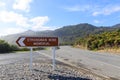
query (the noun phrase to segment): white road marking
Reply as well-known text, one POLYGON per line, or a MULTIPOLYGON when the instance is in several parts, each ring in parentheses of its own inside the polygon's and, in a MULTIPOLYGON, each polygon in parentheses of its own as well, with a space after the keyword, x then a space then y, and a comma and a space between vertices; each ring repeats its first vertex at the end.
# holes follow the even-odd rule
MULTIPOLYGON (((77 67, 77 66, 71 63, 60 58, 54 58, 57 60, 64 63, 72 66, 77 67)), ((47 54, 42 52, 36 51, 36 52, 41 54, 52 59, 52 56, 51 56, 47 54)), ((99 73, 98 75, 105 77, 103 78, 108 78, 109 80, 109 77, 99 73)), ((87 69, 81 67, 81 69, 88 71, 87 69)), ((95 72, 95 74, 96 74, 96 73, 95 72)))

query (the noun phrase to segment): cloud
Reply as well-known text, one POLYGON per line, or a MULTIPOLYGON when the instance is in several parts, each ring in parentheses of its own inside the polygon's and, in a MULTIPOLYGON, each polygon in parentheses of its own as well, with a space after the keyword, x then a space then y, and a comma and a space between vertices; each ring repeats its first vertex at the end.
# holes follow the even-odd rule
MULTIPOLYGON (((45 26, 44 26, 46 22, 50 21, 49 20, 49 17, 47 16, 39 16, 31 18, 26 17, 21 14, 16 13, 12 11, 1 11, 0 14, 0 22, 2 23, 3 22, 7 24, 14 23, 12 24, 16 24, 13 26, 16 26, 15 28, 16 30, 16 27, 18 28, 22 28, 28 30, 26 29, 36 30, 34 31, 42 30, 40 31, 44 30, 48 30, 49 29, 50 30, 52 28, 45 26)), ((13 28, 12 29, 13 31, 13 28)))
POLYGON ((21 14, 16 13, 12 11, 8 12, 9 11, 1 11, 0 14, 0 20, 1 22, 10 23, 15 23, 16 25, 26 27, 30 25, 27 23, 28 20, 29 19, 25 17, 21 14))
POLYGON ((93 12, 92 14, 93 16, 104 15, 111 15, 113 13, 120 12, 120 6, 117 6, 113 5, 115 6, 112 5, 110 6, 108 6, 101 9, 97 9, 99 10, 93 12))
POLYGON ((81 11, 85 11, 89 10, 90 6, 88 5, 80 5, 82 6, 78 5, 74 5, 76 6, 66 7, 64 9, 71 12, 81 11))
POLYGON ((4 36, 10 34, 8 35, 13 34, 14 34, 26 31, 22 28, 18 27, 17 28, 11 27, 6 27, 8 28, 3 28, 0 32, 0 37, 1 35, 4 36))
POLYGON ((25 31, 23 28, 18 27, 18 28, 13 27, 9 27, 5 29, 5 31, 4 29, 2 33, 4 33, 4 35, 13 34, 19 33, 25 31))
POLYGON ((30 8, 30 3, 33 1, 31 0, 15 0, 15 3, 13 5, 13 9, 18 10, 16 9, 21 10, 27 12, 29 12, 30 8))
POLYGON ((4 2, 0 2, 0 7, 4 7, 6 4, 4 2))
POLYGON ((49 20, 49 17, 47 16, 32 16, 34 17, 24 16, 28 14, 29 14, 30 8, 30 2, 31 4, 32 0, 15 0, 11 2, 9 6, 10 8, 12 7, 13 9, 9 9, 8 6, 6 6, 8 2, 5 3, 0 1, 0 8, 2 7, 4 8, 0 10, 0 26, 4 26, 2 27, 0 27, 1 28, 0 35, 0 36, 3 35, 12 34, 22 32, 28 30, 40 31, 47 30, 52 30, 56 28, 51 28, 51 26, 45 26, 46 22, 50 21, 49 20), (23 13, 24 11, 28 13, 23 13), (18 12, 16 11, 17 9, 18 11, 18 12), (5 9, 4 7, 5 5, 5 9))
POLYGON ((31 23, 32 21, 32 26, 34 27, 31 27, 35 30, 39 30, 38 29, 40 30, 46 22, 48 22, 49 19, 48 16, 39 17, 41 16, 37 17, 35 17, 30 20, 31 23))
POLYGON ((12 11, 8 12, 9 11, 1 11, 0 14, 0 20, 1 22, 10 23, 14 23, 19 26, 24 27, 28 28, 26 27, 32 27, 33 29, 37 29, 41 27, 47 22, 48 22, 49 19, 48 16, 41 16, 30 18, 26 17, 21 14, 16 13, 12 11))
POLYGON ((105 6, 99 5, 79 5, 69 6, 62 8, 64 9, 71 12, 82 12, 91 13, 92 16, 107 15, 110 15, 117 12, 120 12, 120 5, 112 4, 113 5, 109 4, 105 6))
POLYGON ((102 23, 98 20, 94 20, 94 23, 102 23))

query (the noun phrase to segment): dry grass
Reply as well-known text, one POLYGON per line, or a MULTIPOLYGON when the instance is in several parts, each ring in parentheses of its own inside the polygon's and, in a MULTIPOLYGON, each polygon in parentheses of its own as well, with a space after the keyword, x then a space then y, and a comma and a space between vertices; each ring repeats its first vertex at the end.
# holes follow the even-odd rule
POLYGON ((110 49, 98 50, 98 52, 103 52, 116 54, 120 54, 120 48, 118 49, 110 49))
MULTIPOLYGON (((116 54, 120 54, 120 48, 106 48, 108 49, 98 50, 94 50, 97 52, 107 53, 116 54)), ((87 50, 87 48, 85 47, 79 46, 81 45, 77 45, 73 47, 82 49, 87 50)))
POLYGON ((76 48, 84 49, 87 50, 87 47, 85 47, 78 45, 73 46, 76 48))

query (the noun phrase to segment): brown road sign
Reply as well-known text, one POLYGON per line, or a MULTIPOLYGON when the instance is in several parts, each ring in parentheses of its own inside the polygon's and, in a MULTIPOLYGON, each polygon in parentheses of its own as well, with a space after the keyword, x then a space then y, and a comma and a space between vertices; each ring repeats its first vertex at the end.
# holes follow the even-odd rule
POLYGON ((58 37, 19 37, 16 42, 20 47, 26 47, 29 46, 27 47, 41 46, 58 46, 58 37))

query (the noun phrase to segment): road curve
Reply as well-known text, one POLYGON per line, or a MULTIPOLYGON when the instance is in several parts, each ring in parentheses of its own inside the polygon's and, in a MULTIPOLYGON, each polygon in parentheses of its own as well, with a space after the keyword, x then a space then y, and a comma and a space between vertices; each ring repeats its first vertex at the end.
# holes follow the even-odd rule
MULTIPOLYGON (((119 65, 120 59, 120 55, 111 54, 105 53, 92 52, 92 51, 85 50, 74 48, 70 46, 61 46, 60 49, 56 50, 56 58, 60 60, 66 61, 66 63, 69 62, 71 64, 75 65, 79 68, 80 67, 97 74, 100 75, 109 77, 114 80, 115 79, 116 79, 120 80, 120 63, 119 65)), ((23 59, 27 59, 29 61, 30 54, 28 53, 30 52, 25 52, 21 53, 22 52, 15 54, 16 53, 4 54, 0 54, 0 65, 4 64, 15 63, 23 61, 26 61, 23 59)), ((34 58, 38 57, 37 58, 41 57, 42 58, 46 57, 46 58, 48 57, 44 55, 52 56, 52 52, 51 49, 49 50, 41 50, 33 53, 35 53, 32 58, 34 58)))
MULTIPOLYGON (((91 71, 100 75, 106 76, 111 78, 113 79, 117 79, 119 80, 120 78, 120 63, 119 65, 120 59, 120 55, 111 54, 105 53, 92 52, 92 51, 85 50, 74 48, 70 46, 61 46, 59 50, 56 50, 56 58, 61 58, 59 59, 65 60, 69 62, 78 66, 79 67, 81 67, 91 71)), ((51 51, 52 50, 43 50, 39 52, 41 53, 45 53, 45 55, 48 55, 52 56, 51 51)))
MULTIPOLYGON (((14 80, 18 79, 22 80, 20 79, 30 80, 32 78, 36 79, 49 80, 50 78, 53 79, 68 80, 66 79, 75 80, 92 80, 90 79, 95 80, 109 80, 107 77, 107 79, 103 77, 93 74, 88 71, 88 73, 86 70, 82 70, 76 67, 72 66, 71 67, 71 63, 69 64, 68 65, 68 61, 62 61, 62 59, 57 59, 56 64, 57 62, 56 69, 55 71, 52 71, 51 62, 52 64, 51 56, 45 53, 41 53, 40 51, 36 52, 33 52, 33 64, 32 71, 33 69, 32 74, 29 69, 30 65, 29 67, 30 57, 30 52, 26 52, 22 53, 22 52, 17 53, 1 54, 0 55, 0 68, 1 70, 0 75, 0 79, 4 79, 3 78, 6 80, 6 79, 10 79, 14 80), (55 74, 55 76, 52 76, 52 74, 55 74), (51 76, 53 77, 49 77, 49 75, 51 76), (24 76, 24 77, 22 76, 23 74, 24 76), (37 76, 35 77, 32 76, 37 76), (66 73, 63 73, 64 72, 66 73), (72 74, 74 75, 71 75, 72 74)), ((50 53, 49 50, 48 53, 50 53)))

